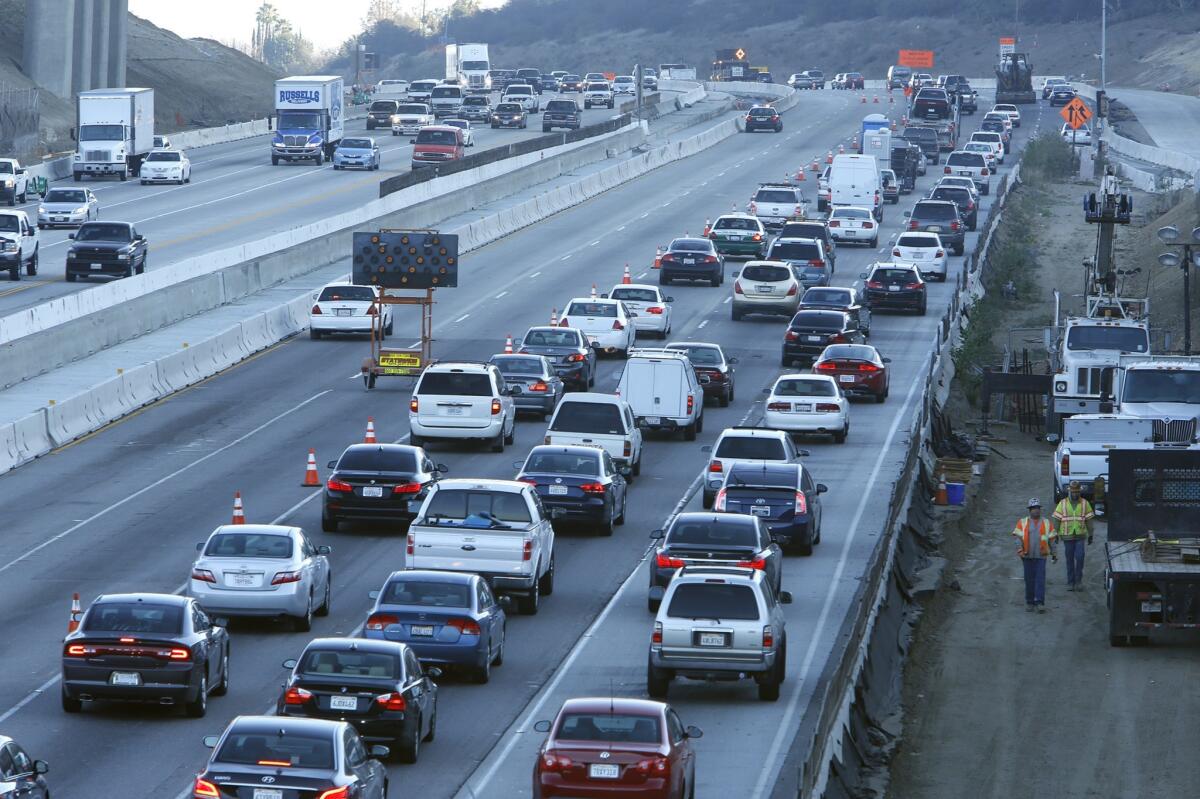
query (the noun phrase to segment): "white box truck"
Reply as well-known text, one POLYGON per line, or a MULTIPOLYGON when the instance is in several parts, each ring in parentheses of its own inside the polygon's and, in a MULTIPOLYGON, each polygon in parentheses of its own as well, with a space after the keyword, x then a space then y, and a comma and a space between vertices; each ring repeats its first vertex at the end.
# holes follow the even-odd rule
POLYGON ((446 71, 445 78, 449 81, 457 81, 464 91, 470 93, 487 93, 491 92, 490 63, 488 45, 483 43, 471 43, 467 44, 446 44, 446 71))
POLYGON ((275 116, 273 121, 275 130, 270 146, 272 165, 278 165, 280 161, 313 160, 318 166, 327 158, 332 158, 334 149, 344 134, 344 93, 343 78, 339 76, 293 76, 277 80, 275 84, 275 116))
POLYGON ((149 88, 119 88, 115 89, 97 89, 80 92, 77 96, 77 148, 73 158, 72 169, 74 180, 79 181, 85 175, 117 175, 122 181, 137 175, 143 158, 153 148, 154 134, 154 91, 149 88))

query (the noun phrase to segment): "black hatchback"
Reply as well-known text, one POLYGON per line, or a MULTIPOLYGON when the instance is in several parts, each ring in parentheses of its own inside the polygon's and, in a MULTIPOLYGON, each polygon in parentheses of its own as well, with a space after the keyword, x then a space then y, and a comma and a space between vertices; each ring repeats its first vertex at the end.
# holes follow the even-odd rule
POLYGON ((654 530, 650 537, 658 542, 650 564, 648 606, 651 611, 657 610, 666 589, 678 570, 687 566, 718 566, 747 568, 764 571, 768 581, 777 592, 781 589, 783 550, 771 537, 764 521, 757 517, 735 513, 688 512, 676 515, 667 530, 654 530))
POLYGON ((659 279, 660 285, 668 285, 674 280, 707 280, 713 288, 724 283, 724 259, 717 250, 713 241, 705 238, 677 238, 670 243, 668 251, 661 257, 659 279))
POLYGON ((718 512, 746 514, 764 520, 773 540, 785 548, 794 547, 801 555, 811 555, 813 546, 821 541, 821 495, 828 490, 824 484, 816 483, 807 467, 797 463, 736 463, 726 476, 724 486, 717 494, 714 507, 718 512))
POLYGON ((911 310, 921 315, 926 314, 927 298, 926 284, 917 267, 907 264, 881 263, 875 265, 869 273, 863 273, 859 276, 866 281, 866 298, 871 309, 911 310))
POLYGON ((858 320, 846 311, 830 310, 801 310, 792 317, 784 336, 781 363, 788 368, 796 361, 814 361, 826 347, 832 344, 855 343, 865 343, 866 337, 858 324, 858 320))
POLYGON ((428 486, 447 470, 446 465, 433 463, 421 447, 393 444, 358 444, 348 447, 337 461, 330 461, 328 467, 334 470, 324 487, 322 518, 323 532, 336 532, 342 522, 359 521, 386 521, 402 527, 414 518, 425 496, 428 486))

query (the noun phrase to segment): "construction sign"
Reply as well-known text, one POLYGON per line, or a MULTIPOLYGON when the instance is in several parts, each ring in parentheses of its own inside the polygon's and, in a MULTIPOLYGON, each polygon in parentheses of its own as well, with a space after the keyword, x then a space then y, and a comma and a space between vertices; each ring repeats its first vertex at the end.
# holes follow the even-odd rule
POLYGON ((934 65, 934 51, 910 50, 899 49, 898 65, 913 68, 931 69, 934 65))
POLYGON ((1069 127, 1074 130, 1078 130, 1086 125, 1093 115, 1091 111, 1080 97, 1076 97, 1062 109, 1060 114, 1064 119, 1069 127))
POLYGON ((999 51, 1002 58, 1005 54, 1015 52, 1016 41, 1016 37, 1000 37, 999 42, 999 51))

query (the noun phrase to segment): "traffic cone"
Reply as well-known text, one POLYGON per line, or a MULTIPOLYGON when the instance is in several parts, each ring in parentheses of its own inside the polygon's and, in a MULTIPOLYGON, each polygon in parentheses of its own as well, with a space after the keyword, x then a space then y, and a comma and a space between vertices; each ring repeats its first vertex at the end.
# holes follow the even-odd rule
POLYGON ((653 269, 661 269, 661 263, 663 252, 663 247, 660 245, 656 247, 656 253, 653 264, 653 269))
POLYGON ((711 224, 710 220, 706 218, 703 231, 702 236, 706 237, 709 235, 711 228, 711 224))
POLYGON ((907 115, 902 115, 900 124, 903 125, 907 126, 908 123, 908 119, 907 115))
POLYGON ((890 92, 889 94, 889 104, 894 104, 895 100, 894 96, 890 92))
POLYGON ((861 102, 861 104, 866 104, 867 100, 865 94, 864 94, 860 96, 861 102))
POLYGON ((833 153, 831 149, 827 154, 825 161, 826 164, 832 164, 833 160, 833 153))
POLYGON ((243 505, 240 493, 240 491, 236 491, 234 500, 232 520, 232 525, 241 525, 245 524, 245 518, 243 505))
POLYGON ((632 280, 630 272, 629 265, 625 263, 622 279, 621 281, 622 285, 628 285, 632 283, 632 280))
POLYGON ((302 485, 305 487, 318 487, 321 485, 317 468, 314 449, 310 449, 308 453, 305 475, 302 485))
POLYGON ((806 171, 802 168, 796 173, 796 179, 798 182, 802 182, 806 181, 806 171))
POLYGON ((513 354, 514 351, 513 346, 513 340, 511 334, 507 334, 504 349, 504 354, 513 354))
POLYGON ((845 152, 845 146, 839 143, 838 148, 838 154, 844 154, 845 152))
POLYGON ((591 288, 591 292, 590 297, 593 300, 597 299, 597 288, 595 283, 593 283, 591 288))
POLYGON ((818 172, 820 168, 819 159, 814 158, 811 163, 810 168, 812 172, 818 172))
POLYGON ((856 134, 852 139, 851 147, 858 150, 859 144, 858 138, 856 134))
POLYGON ((82 612, 80 601, 80 596, 77 591, 72 597, 67 633, 69 634, 74 632, 79 628, 82 612))
POLYGON ((944 472, 939 478, 938 486, 934 501, 934 504, 943 506, 948 504, 948 500, 947 487, 944 474, 944 472))
POLYGON ((552 308, 550 319, 550 326, 558 326, 558 318, 556 309, 552 308))
POLYGON ((890 128, 893 132, 897 130, 897 123, 893 119, 890 124, 890 128))
POLYGON ((364 441, 367 444, 373 444, 378 443, 377 441, 373 419, 373 417, 368 417, 368 421, 364 441))
POLYGON ((879 96, 876 94, 873 98, 873 104, 879 104, 880 100, 879 101, 879 96))

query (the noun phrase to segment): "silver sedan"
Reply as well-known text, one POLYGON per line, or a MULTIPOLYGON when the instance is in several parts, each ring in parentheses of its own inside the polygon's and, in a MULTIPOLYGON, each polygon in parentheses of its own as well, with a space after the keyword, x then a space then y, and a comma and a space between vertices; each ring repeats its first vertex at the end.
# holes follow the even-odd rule
POLYGON ((187 593, 196 599, 204 610, 216 617, 289 617, 298 631, 311 630, 313 615, 327 615, 330 608, 331 572, 327 557, 331 547, 313 545, 301 528, 281 525, 224 525, 216 529, 206 542, 197 544, 198 557, 194 563, 187 593))
POLYGON ((99 219, 99 202, 92 190, 81 188, 50 188, 38 206, 38 229, 60 226, 78 226, 84 222, 99 219))

